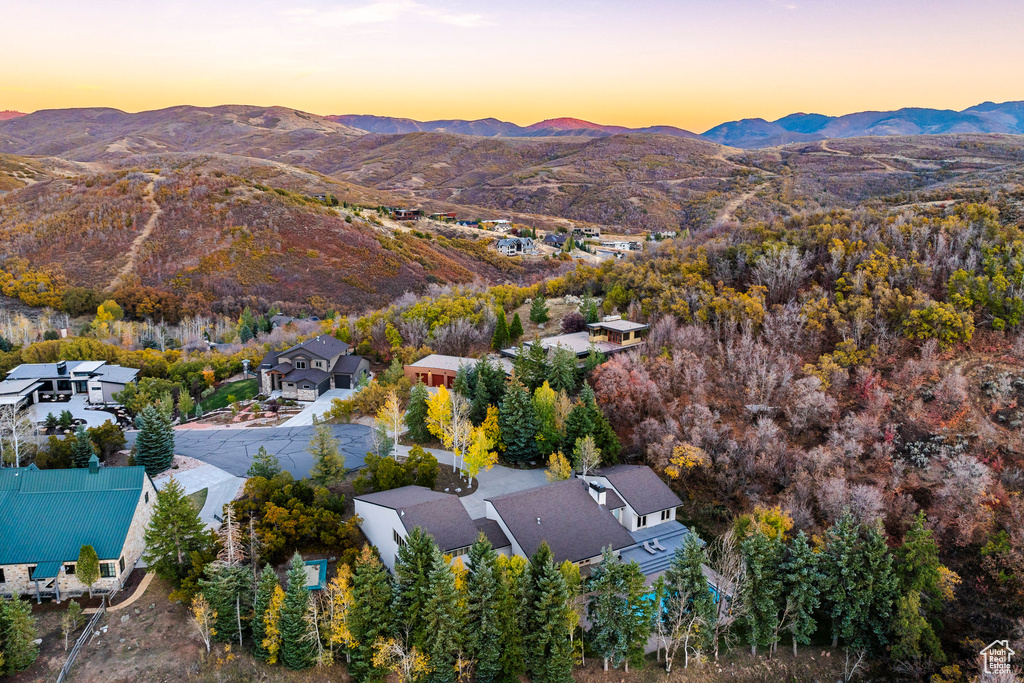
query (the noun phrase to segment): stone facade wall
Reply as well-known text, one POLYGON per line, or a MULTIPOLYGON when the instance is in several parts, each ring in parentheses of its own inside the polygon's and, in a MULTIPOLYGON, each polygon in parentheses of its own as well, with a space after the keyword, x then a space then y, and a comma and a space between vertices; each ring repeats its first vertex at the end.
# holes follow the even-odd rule
POLYGON ((297 389, 297 400, 302 401, 314 401, 318 398, 318 393, 316 389, 297 389))
POLYGON ((260 371, 260 393, 263 394, 268 395, 272 392, 271 383, 271 376, 269 372, 264 371, 260 371))
MULTIPOLYGON (((156 491, 148 476, 146 476, 133 519, 126 537, 120 556, 112 558, 100 557, 100 563, 110 562, 114 564, 115 577, 100 578, 93 585, 93 593, 111 592, 121 586, 145 551, 144 532, 151 518, 156 499, 156 491), (122 572, 118 564, 122 556, 125 561, 125 568, 122 572)), ((0 585, 0 594, 36 595, 36 583, 28 578, 28 564, 3 566, 6 582, 0 585)), ((90 589, 74 575, 67 575, 62 568, 57 580, 62 600, 78 595, 87 594, 90 589)), ((40 589, 45 593, 51 592, 53 588, 45 589, 48 580, 40 580, 40 589)), ((78 556, 66 559, 65 564, 74 564, 78 556)))

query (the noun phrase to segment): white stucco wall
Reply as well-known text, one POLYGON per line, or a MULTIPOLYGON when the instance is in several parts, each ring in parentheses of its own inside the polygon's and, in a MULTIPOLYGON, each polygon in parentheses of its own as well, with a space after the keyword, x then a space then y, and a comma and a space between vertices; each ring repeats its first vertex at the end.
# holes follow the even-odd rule
POLYGON ((402 538, 406 538, 407 534, 399 516, 395 510, 361 500, 355 499, 355 514, 361 518, 360 528, 371 544, 377 548, 383 563, 390 571, 394 570, 396 556, 399 546, 393 538, 396 530, 402 538))

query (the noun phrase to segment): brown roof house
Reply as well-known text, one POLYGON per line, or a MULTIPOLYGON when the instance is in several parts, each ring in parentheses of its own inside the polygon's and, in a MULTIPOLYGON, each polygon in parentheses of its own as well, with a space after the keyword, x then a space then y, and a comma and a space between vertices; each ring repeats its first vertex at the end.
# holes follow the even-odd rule
POLYGON ((350 355, 350 345, 330 335, 320 335, 280 352, 270 351, 264 357, 259 368, 261 393, 268 395, 278 390, 283 398, 304 401, 313 401, 330 389, 352 389, 369 371, 369 361, 360 356, 350 355))
POLYGON ((444 386, 448 388, 452 387, 456 374, 461 367, 471 368, 480 362, 476 359, 438 354, 431 354, 413 363, 404 366, 404 374, 413 384, 420 382, 429 387, 444 386))

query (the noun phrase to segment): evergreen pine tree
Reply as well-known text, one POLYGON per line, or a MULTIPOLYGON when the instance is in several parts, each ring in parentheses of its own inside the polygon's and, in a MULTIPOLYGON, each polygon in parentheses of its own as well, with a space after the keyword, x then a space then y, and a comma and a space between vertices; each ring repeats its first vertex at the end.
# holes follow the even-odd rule
POLYGON ((695 614, 703 625, 697 631, 701 647, 707 648, 711 643, 716 611, 715 601, 703 569, 707 559, 705 551, 695 533, 690 533, 682 546, 677 547, 665 576, 667 608, 669 614, 679 614, 680 608, 677 602, 684 597, 688 602, 687 609, 695 614))
POLYGON ((941 622, 934 616, 929 620, 928 614, 935 615, 942 609, 938 549, 930 530, 924 527, 925 517, 922 511, 916 516, 901 545, 895 552, 895 568, 899 583, 900 596, 897 600, 895 616, 892 631, 894 638, 892 656, 900 660, 925 655, 939 662, 946 660, 935 627, 941 628, 941 622))
POLYGON ((488 384, 478 373, 478 379, 475 386, 470 407, 470 419, 474 426, 479 426, 486 419, 487 411, 491 404, 491 397, 488 384))
POLYGON ((351 652, 350 674, 357 683, 383 680, 386 672, 375 668, 373 662, 374 644, 380 638, 387 638, 392 632, 391 626, 394 621, 392 611, 392 589, 388 572, 380 562, 372 548, 367 544, 355 564, 352 593, 353 601, 349 615, 349 627, 354 645, 351 652))
POLYGON ((526 670, 526 658, 524 628, 525 612, 528 608, 529 564, 523 557, 514 556, 499 556, 497 564, 498 570, 497 602, 502 646, 499 658, 500 675, 498 680, 502 683, 517 683, 526 670))
POLYGON ((0 653, 4 654, 0 674, 12 675, 28 668, 34 663, 38 655, 36 627, 36 620, 32 615, 29 603, 15 596, 10 599, 0 597, 0 653))
POLYGON ((499 422, 502 442, 505 446, 505 457, 515 463, 530 462, 538 457, 535 436, 538 426, 530 393, 517 378, 513 377, 506 386, 499 414, 499 422))
POLYGON ((423 383, 418 381, 412 388, 410 392, 410 399, 404 419, 408 429, 407 434, 413 441, 420 442, 430 441, 431 435, 426 423, 427 411, 427 401, 429 394, 427 388, 423 383))
POLYGON ((924 527, 925 517, 921 511, 915 518, 905 536, 903 544, 895 550, 896 560, 896 569, 901 592, 908 593, 913 591, 922 592, 928 597, 925 603, 936 609, 941 609, 941 591, 939 587, 940 576, 939 571, 938 547, 932 536, 932 531, 924 527))
POLYGON ((559 346, 553 352, 550 366, 547 377, 550 386, 556 391, 564 391, 570 395, 576 392, 577 380, 577 359, 575 354, 569 349, 559 346))
POLYGON ((524 376, 519 377, 530 391, 534 391, 545 382, 549 374, 549 368, 547 358, 548 353, 539 340, 535 339, 533 343, 528 347, 524 367, 524 376))
POLYGON ((174 438, 170 418, 166 413, 154 406, 148 406, 142 410, 136 419, 136 423, 138 430, 135 443, 135 462, 145 467, 148 474, 153 477, 167 470, 173 462, 174 450, 174 438))
POLYGON ((259 582, 254 595, 252 624, 251 628, 253 641, 253 653, 255 658, 266 663, 270 654, 262 642, 266 637, 265 616, 269 607, 274 590, 279 584, 277 577, 271 566, 267 564, 260 575, 259 582))
POLYGON ((476 679, 482 683, 493 683, 501 677, 502 634, 498 604, 499 597, 498 584, 497 554, 488 540, 482 534, 471 547, 468 554, 469 564, 466 583, 466 622, 470 625, 466 634, 466 650, 470 658, 476 661, 476 679))
POLYGON ((345 461, 339 449, 338 441, 334 436, 331 425, 320 420, 314 414, 313 419, 314 435, 309 444, 308 451, 313 457, 314 464, 310 472, 310 478, 315 482, 325 486, 339 481, 345 477, 345 461))
POLYGON ((515 343, 523 336, 524 330, 518 310, 514 315, 508 329, 510 342, 515 343))
POLYGON ((394 570, 395 584, 395 594, 394 615, 396 632, 407 634, 407 646, 423 650, 428 636, 427 617, 426 611, 431 589, 430 578, 436 546, 432 537, 419 527, 415 527, 409 534, 404 545, 397 552, 394 570))
POLYGON ((456 585, 454 571, 439 549, 434 545, 433 550, 432 566, 429 575, 429 597, 425 607, 424 617, 426 634, 423 651, 429 656, 431 669, 428 679, 431 683, 456 683, 456 659, 462 651, 465 639, 464 632, 466 621, 463 602, 456 585))
POLYGON ((571 637, 568 628, 568 590, 563 576, 554 564, 552 553, 544 541, 531 559, 529 593, 529 605, 526 616, 526 638, 527 668, 533 683, 566 683, 572 680, 572 669, 573 665, 571 637))
POLYGON ((510 342, 510 338, 507 321, 504 309, 499 306, 496 312, 496 325, 494 334, 492 338, 491 346, 496 352, 508 346, 510 342))
POLYGON ((780 602, 783 588, 781 565, 783 554, 783 546, 778 537, 765 533, 759 529, 753 529, 748 537, 742 542, 741 546, 746 566, 746 588, 743 592, 744 616, 748 629, 748 638, 751 648, 751 654, 756 655, 758 646, 770 648, 778 631, 780 602))
POLYGON ((278 458, 274 455, 267 452, 264 446, 260 446, 257 452, 253 455, 251 464, 246 474, 246 478, 261 477, 269 480, 281 472, 281 469, 278 458))
POLYGON ((888 547, 881 521, 867 529, 862 548, 862 558, 860 562, 865 582, 859 593, 860 602, 863 606, 854 645, 879 651, 889 643, 894 607, 899 592, 898 588, 899 584, 893 564, 893 556, 888 547))
POLYGON ((210 538, 195 506, 172 476, 170 480, 158 493, 152 516, 144 537, 147 549, 145 559, 150 569, 163 579, 176 584, 189 573, 192 553, 206 548, 210 538))
POLYGON ((584 383, 580 393, 580 400, 571 410, 565 422, 561 447, 563 452, 572 452, 578 439, 588 436, 593 436, 596 445, 601 452, 603 464, 615 464, 618 460, 618 455, 621 450, 621 443, 604 414, 597 405, 595 395, 589 384, 584 383))
POLYGON ((550 318, 548 307, 545 298, 540 295, 536 295, 531 302, 530 316, 530 320, 536 324, 542 324, 547 322, 550 318))
POLYGON ((215 631, 213 639, 219 642, 233 642, 241 644, 245 630, 249 623, 247 608, 240 614, 239 606, 252 604, 253 598, 251 567, 234 565, 215 562, 207 565, 205 569, 205 577, 199 580, 199 585, 203 594, 217 615, 214 625, 215 631))
POLYGON ((793 540, 783 569, 785 573, 785 592, 790 621, 788 627, 792 637, 794 658, 799 644, 809 645, 811 635, 816 631, 816 621, 813 615, 820 603, 820 587, 822 578, 818 566, 818 556, 810 546, 806 534, 801 531, 793 540))
POLYGON ((587 615, 590 623, 589 638, 591 647, 604 660, 604 668, 607 672, 609 663, 616 668, 626 659, 628 650, 628 640, 627 626, 629 617, 622 573, 623 566, 608 546, 604 551, 602 561, 592 569, 591 575, 588 585, 590 596, 587 606, 587 615))
POLYGON ((452 391, 458 393, 464 397, 471 398, 471 388, 469 376, 469 367, 463 364, 458 367, 452 386, 452 391))
POLYGON ((310 598, 306 582, 304 563, 297 551, 292 558, 291 567, 288 572, 286 593, 280 616, 281 644, 281 661, 288 669, 299 670, 310 667, 314 662, 314 645, 307 636, 308 626, 305 617, 310 598))
POLYGON ((858 589, 862 582, 860 575, 859 529, 851 514, 845 514, 826 531, 824 551, 820 559, 823 579, 823 597, 832 621, 833 646, 837 645, 839 638, 851 639, 855 632, 854 624, 859 606, 860 598, 858 589))
POLYGON ((95 452, 93 444, 84 427, 85 426, 79 425, 76 430, 72 446, 72 457, 75 467, 84 468, 89 467, 89 461, 95 452))

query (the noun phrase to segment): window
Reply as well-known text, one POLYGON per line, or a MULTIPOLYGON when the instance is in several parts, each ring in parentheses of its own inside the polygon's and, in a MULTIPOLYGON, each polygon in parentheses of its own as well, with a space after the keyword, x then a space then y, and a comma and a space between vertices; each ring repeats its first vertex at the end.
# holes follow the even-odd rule
POLYGON ((144 502, 148 504, 149 500, 149 493, 147 490, 144 495, 144 502))
POLYGON ((322 362, 320 361, 314 361, 313 363, 314 367, 318 368, 322 368, 322 362))
POLYGON ((122 573, 125 569, 125 561, 123 555, 119 560, 119 569, 122 573))
POLYGON ((618 520, 620 519, 620 509, 617 508, 612 511, 612 513, 615 519, 618 520))
POLYGON ((4 569, 0 568, 0 583, 6 583, 5 572, 4 574, 4 569))
POLYGON ((302 388, 306 390, 312 389, 312 386, 308 384, 303 384, 302 388))
POLYGON ((637 515, 637 528, 642 528, 647 526, 647 515, 637 515))
POLYGON ((460 548, 454 549, 450 554, 452 558, 455 558, 463 556, 467 554, 469 550, 468 546, 460 548))
POLYGON ((674 510, 671 509, 661 511, 661 521, 667 521, 672 519, 674 510))
POLYGON ((100 578, 112 578, 116 577, 115 564, 112 562, 101 562, 100 565, 100 578))
POLYGON ((305 369, 306 367, 306 361, 304 360, 295 360, 294 363, 294 367, 297 369, 305 369))
POLYGON ((34 573, 37 567, 37 565, 29 565, 28 568, 28 577, 30 581, 34 579, 34 573))
POLYGON ((393 530, 393 538, 396 544, 400 547, 404 547, 406 544, 405 538, 396 530, 393 530))
POLYGON ((75 563, 69 563, 64 565, 64 573, 69 576, 75 575, 75 563))

